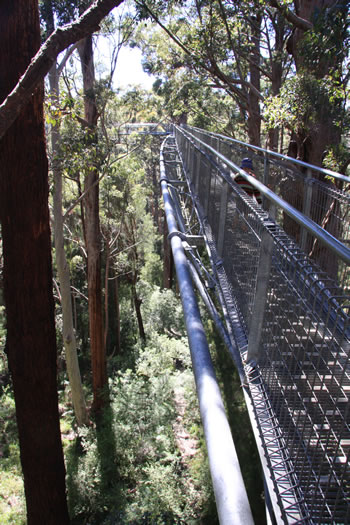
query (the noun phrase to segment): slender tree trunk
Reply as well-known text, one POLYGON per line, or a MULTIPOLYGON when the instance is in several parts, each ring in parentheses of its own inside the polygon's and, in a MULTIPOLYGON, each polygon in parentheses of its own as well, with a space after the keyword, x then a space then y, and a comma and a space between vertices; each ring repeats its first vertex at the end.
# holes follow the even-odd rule
MULTIPOLYGON (((66 259, 64 247, 63 222, 62 209, 62 175, 58 160, 59 152, 60 135, 57 125, 51 129, 52 154, 53 158, 52 166, 54 182, 53 201, 54 223, 54 236, 56 260, 57 271, 61 296, 61 301, 63 324, 63 341, 65 350, 67 371, 70 385, 73 405, 78 427, 88 423, 88 419, 78 360, 76 339, 74 329, 71 290, 69 267, 66 259)), ((55 65, 49 76, 50 80, 50 89, 52 98, 58 98, 58 78, 55 65)))
MULTIPOLYGON (((15 398, 21 458, 27 507, 27 525, 36 525, 40 523, 63 525, 69 523, 65 491, 65 473, 59 423, 56 369, 57 356, 52 283, 51 248, 48 202, 48 174, 43 121, 43 85, 41 84, 0 142, 0 215, 2 227, 4 262, 4 288, 7 319, 7 351, 15 398)), ((0 103, 14 87, 40 45, 40 32, 37 0, 3 0, 0 5, 0 103)))
MULTIPOLYGON (((99 185, 95 183, 98 179, 98 170, 91 165, 85 177, 85 191, 88 190, 84 201, 85 213, 86 244, 88 259, 88 286, 89 308, 89 321, 91 356, 93 385, 93 406, 96 412, 100 412, 107 401, 106 390, 108 386, 107 379, 106 354, 104 345, 101 279, 101 240, 99 216, 99 185)), ((81 61, 84 92, 84 107, 85 119, 89 127, 87 143, 97 142, 96 127, 98 118, 94 90, 95 77, 94 70, 92 35, 79 42, 78 49, 81 61)))
POLYGON ((120 321, 120 313, 119 292, 119 279, 116 275, 115 282, 115 296, 116 318, 116 352, 118 355, 121 351, 121 342, 120 321))
MULTIPOLYGON (((250 82, 260 94, 260 78, 261 76, 259 67, 260 63, 260 42, 261 34, 260 36, 261 14, 251 18, 253 18, 251 26, 252 36, 252 49, 250 55, 250 82)), ((250 143, 257 146, 261 146, 261 140, 260 136, 261 132, 261 123, 260 100, 255 90, 249 88, 248 97, 248 123, 247 121, 248 128, 247 130, 250 143)))
MULTIPOLYGON (((64 248, 63 220, 62 209, 62 175, 59 158, 60 154, 60 133, 58 123, 51 128, 52 162, 52 167, 54 183, 53 198, 54 228, 54 236, 57 272, 61 297, 61 301, 63 324, 63 341, 65 350, 67 371, 71 390, 72 401, 78 427, 88 423, 88 418, 82 385, 78 359, 76 339, 74 329, 72 304, 70 275, 64 248)), ((59 100, 59 75, 57 69, 57 63, 55 63, 50 71, 49 76, 50 91, 51 101, 58 104, 59 100)), ((54 32, 54 19, 51 4, 51 8, 47 10, 47 18, 46 22, 49 33, 54 32)))
POLYGON ((133 279, 132 285, 132 289, 133 301, 135 309, 137 319, 140 338, 144 341, 146 340, 146 336, 144 328, 142 316, 141 309, 142 300, 138 297, 136 289, 137 276, 135 275, 133 279))
MULTIPOLYGON (((283 67, 283 63, 282 59, 285 42, 285 38, 286 24, 283 15, 277 11, 273 25, 274 27, 274 49, 271 58, 271 76, 272 74, 271 87, 272 95, 275 96, 279 94, 282 83, 283 67)), ((276 127, 268 132, 268 148, 274 151, 278 151, 279 135, 281 136, 280 145, 280 152, 283 153, 283 131, 276 127)))
MULTIPOLYGON (((339 144, 341 139, 341 131, 334 119, 333 112, 334 108, 331 104, 330 107, 324 107, 317 114, 317 122, 311 125, 311 132, 307 134, 304 130, 297 136, 299 151, 299 158, 304 161, 318 166, 322 166, 323 157, 327 149, 330 145, 335 146, 339 144)), ((297 73, 307 72, 308 75, 312 75, 319 80, 325 78, 332 73, 339 60, 338 69, 342 67, 342 55, 337 56, 332 53, 322 56, 310 66, 309 64, 305 64, 305 54, 301 52, 305 35, 305 31, 298 28, 293 31, 292 37, 288 40, 288 51, 293 57, 295 64, 297 73)), ((316 14, 319 15, 323 10, 336 8, 337 0, 305 0, 298 3, 296 11, 297 15, 303 19, 312 22, 316 14)))
POLYGON ((108 306, 109 296, 109 280, 110 258, 110 239, 106 235, 105 246, 105 255, 106 259, 105 272, 105 293, 104 310, 105 316, 104 314, 105 319, 104 332, 104 347, 107 353, 107 342, 109 327, 109 310, 108 306))

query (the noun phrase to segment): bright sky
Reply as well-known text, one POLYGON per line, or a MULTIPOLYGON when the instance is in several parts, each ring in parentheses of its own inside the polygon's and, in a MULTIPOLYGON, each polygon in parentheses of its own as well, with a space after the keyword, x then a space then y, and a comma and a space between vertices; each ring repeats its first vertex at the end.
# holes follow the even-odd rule
POLYGON ((149 75, 143 71, 141 63, 142 54, 138 48, 132 48, 123 47, 120 52, 118 58, 117 66, 115 74, 114 83, 115 87, 124 87, 130 84, 141 84, 146 89, 151 89, 155 80, 153 76, 149 75))
MULTIPOLYGON (((123 46, 119 53, 116 69, 114 75, 114 80, 113 84, 114 88, 125 88, 129 85, 139 84, 145 89, 151 89, 155 79, 154 77, 149 75, 143 71, 141 63, 142 54, 138 48, 130 48, 123 46)), ((110 47, 107 40, 99 37, 97 43, 97 52, 100 61, 102 61, 109 70, 110 58, 110 47)))

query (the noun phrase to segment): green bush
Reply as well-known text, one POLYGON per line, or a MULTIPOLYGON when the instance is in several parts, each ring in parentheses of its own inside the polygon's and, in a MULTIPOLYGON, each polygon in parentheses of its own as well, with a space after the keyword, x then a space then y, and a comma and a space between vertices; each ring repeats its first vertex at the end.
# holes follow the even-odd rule
POLYGON ((134 370, 119 371, 110 383, 111 409, 100 431, 92 428, 80 430, 80 447, 72 446, 67 464, 70 508, 74 523, 137 524, 141 523, 158 524, 193 524, 200 523, 212 502, 212 494, 205 454, 200 447, 202 440, 193 376, 191 371, 188 345, 184 339, 175 340, 153 332, 145 348, 137 349, 138 356, 134 370), (179 448, 175 422, 181 419, 181 432, 185 432, 196 442, 197 450, 194 454, 184 458, 179 448), (194 426, 198 429, 192 436, 190 430, 194 426), (107 479, 112 480, 108 486, 107 479), (178 406, 181 399, 181 410, 178 406))
POLYGON ((25 505, 24 492, 20 462, 16 419, 15 414, 15 404, 11 388, 8 386, 4 388, 0 398, 0 468, 1 472, 0 481, 0 525, 23 525, 26 523, 25 514, 25 505))

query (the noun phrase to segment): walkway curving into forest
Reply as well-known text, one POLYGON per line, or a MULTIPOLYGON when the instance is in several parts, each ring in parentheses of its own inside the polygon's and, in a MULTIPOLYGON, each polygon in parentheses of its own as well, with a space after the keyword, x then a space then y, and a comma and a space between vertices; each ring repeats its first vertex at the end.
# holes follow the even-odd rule
POLYGON ((196 287, 208 309, 233 359, 241 378, 245 398, 259 452, 265 479, 267 510, 273 523, 348 523, 350 519, 350 270, 350 185, 348 177, 216 134, 194 128, 173 126, 161 148, 161 182, 171 242, 184 309, 215 494, 221 523, 249 522, 251 517, 234 449, 225 433, 224 422, 215 433, 216 418, 221 410, 220 392, 207 392, 215 378, 193 297, 187 288, 196 287), (233 179, 239 173, 262 195, 262 206, 246 193, 233 179), (256 178, 240 169, 241 159, 248 157, 252 160, 256 178), (240 505, 240 515, 235 517, 233 509, 240 505), (232 491, 232 476, 237 477, 232 491))

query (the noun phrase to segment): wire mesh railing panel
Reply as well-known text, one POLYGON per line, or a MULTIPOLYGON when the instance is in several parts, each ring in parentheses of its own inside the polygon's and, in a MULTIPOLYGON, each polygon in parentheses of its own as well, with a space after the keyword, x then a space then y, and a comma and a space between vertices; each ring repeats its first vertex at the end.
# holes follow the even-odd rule
MULTIPOLYGON (((233 303, 239 309, 232 314, 239 317, 242 329, 246 334, 240 347, 257 423, 282 510, 283 522, 290 523, 344 524, 350 522, 350 306, 350 298, 348 285, 349 267, 332 253, 337 269, 337 275, 327 273, 309 257, 318 247, 312 236, 304 237, 300 228, 297 241, 278 225, 285 225, 286 217, 277 207, 270 215, 230 179, 230 173, 211 151, 211 157, 178 130, 177 139, 182 158, 190 162, 184 166, 195 187, 200 206, 211 228, 230 289, 234 295, 233 303), (195 167, 200 164, 200 180, 196 178, 195 167), (277 217, 277 223, 271 220, 271 216, 277 217)), ((346 215, 348 196, 340 191, 309 179, 307 183, 311 189, 309 193, 320 205, 312 211, 315 218, 332 221, 341 235, 348 235, 350 218, 346 215)), ((298 171, 286 164, 270 162, 268 176, 275 180, 275 190, 287 194, 287 187, 301 184, 298 171)), ((213 147, 218 141, 221 154, 229 146, 217 137, 207 137, 206 141, 213 147)), ((298 189, 294 196, 301 195, 298 189)))
POLYGON ((255 231, 255 216, 250 206, 241 198, 236 193, 236 198, 228 204, 229 215, 226 222, 226 229, 224 249, 222 256, 223 264, 230 282, 234 288, 237 296, 246 326, 249 326, 253 306, 260 244, 259 232, 255 231))
POLYGON ((344 391, 349 383, 349 342, 344 336, 349 329, 349 319, 345 308, 338 305, 338 312, 334 308, 335 298, 323 284, 324 274, 317 274, 305 258, 295 253, 291 255, 288 248, 277 245, 274 251, 270 277, 259 364, 259 368, 271 403, 277 418, 310 514, 317 523, 345 523, 349 510, 348 502, 350 495, 342 480, 348 476, 345 451, 340 449, 340 442, 346 443, 350 436, 349 418, 344 409, 344 391), (331 509, 327 502, 330 492, 339 500, 337 507, 331 509), (320 500, 325 503, 321 509, 320 500))
POLYGON ((212 225, 213 231, 216 238, 218 238, 219 231, 220 225, 220 207, 221 201, 222 183, 222 179, 217 169, 213 167, 212 172, 212 184, 210 189, 210 193, 208 209, 208 219, 212 225))
MULTIPOLYGON (((350 224, 350 178, 344 177, 338 180, 317 167, 306 167, 296 160, 248 145, 220 135, 206 132, 197 128, 188 128, 191 132, 201 140, 219 151, 229 160, 240 166, 242 159, 248 157, 252 160, 256 177, 287 202, 310 218, 342 242, 350 245, 350 228, 344 229, 344 223, 350 224)), ((350 287, 350 276, 345 271, 344 265, 340 263, 336 265, 328 249, 319 246, 302 227, 286 214, 280 212, 275 215, 273 210, 273 216, 278 224, 292 237, 307 254, 342 286, 350 287)), ((269 203, 264 198, 264 207, 269 209, 269 203)))

